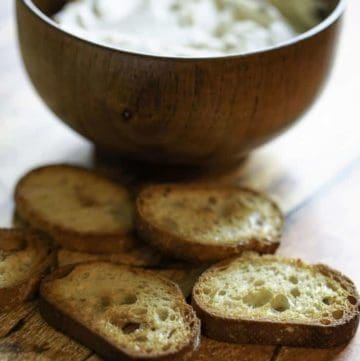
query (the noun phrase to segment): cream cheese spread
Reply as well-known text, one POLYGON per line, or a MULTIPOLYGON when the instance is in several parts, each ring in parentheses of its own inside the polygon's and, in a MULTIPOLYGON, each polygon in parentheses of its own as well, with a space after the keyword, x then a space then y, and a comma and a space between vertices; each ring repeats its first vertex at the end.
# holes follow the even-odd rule
POLYGON ((305 0, 148 0, 77 0, 68 2, 54 18, 63 29, 76 35, 94 42, 107 45, 127 51, 152 55, 178 57, 212 57, 239 54, 257 51, 284 42, 297 35, 299 30, 280 12, 282 2, 287 3, 292 2, 300 4, 305 0))

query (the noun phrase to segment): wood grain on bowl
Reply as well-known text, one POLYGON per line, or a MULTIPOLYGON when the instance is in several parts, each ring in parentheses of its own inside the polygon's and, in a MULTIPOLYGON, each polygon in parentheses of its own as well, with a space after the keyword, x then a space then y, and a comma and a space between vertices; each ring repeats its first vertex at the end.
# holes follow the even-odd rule
POLYGON ((20 46, 26 68, 35 87, 48 106, 68 125, 101 147, 129 158, 154 162, 178 164, 199 164, 234 163, 241 157, 289 127, 312 104, 327 78, 331 66, 343 8, 339 6, 333 15, 333 19, 313 33, 285 46, 249 55, 202 59, 165 58, 128 53, 81 40, 59 29, 53 21, 39 10, 50 15, 64 4, 64 0, 16 0, 17 17, 20 46))

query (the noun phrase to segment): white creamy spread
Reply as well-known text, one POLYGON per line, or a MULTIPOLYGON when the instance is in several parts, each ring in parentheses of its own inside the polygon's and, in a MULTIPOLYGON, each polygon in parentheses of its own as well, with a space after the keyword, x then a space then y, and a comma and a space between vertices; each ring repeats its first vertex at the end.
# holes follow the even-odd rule
POLYGON ((292 2, 300 4, 305 0, 161 0, 77 0, 67 3, 61 11, 56 14, 54 18, 65 30, 88 40, 132 52, 163 56, 194 57, 208 57, 238 54, 256 51, 281 43, 297 35, 295 28, 280 12, 281 6, 272 3, 287 3, 292 2))

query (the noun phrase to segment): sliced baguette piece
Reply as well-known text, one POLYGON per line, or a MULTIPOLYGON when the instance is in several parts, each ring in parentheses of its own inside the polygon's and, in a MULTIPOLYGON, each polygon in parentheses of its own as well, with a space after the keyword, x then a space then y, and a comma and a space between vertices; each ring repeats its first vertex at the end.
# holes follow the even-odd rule
POLYGON ((125 249, 133 246, 134 238, 132 234, 133 228, 134 205, 128 190, 122 186, 114 183, 88 170, 78 167, 66 165, 52 165, 33 170, 24 176, 19 182, 16 188, 15 197, 17 212, 21 219, 33 228, 41 231, 52 237, 59 246, 71 250, 90 253, 116 253, 121 249, 125 249))
POLYGON ((224 261, 210 268, 203 273, 193 288, 192 303, 199 317, 202 321, 204 334, 209 337, 221 341, 237 343, 274 344, 289 346, 325 348, 341 345, 349 341, 355 334, 359 320, 359 296, 353 283, 348 278, 324 265, 309 265, 299 260, 270 256, 245 255, 246 256, 224 261))
POLYGON ((263 195, 253 191, 233 186, 223 187, 212 185, 182 185, 169 184, 149 186, 143 189, 138 196, 136 203, 136 226, 138 234, 143 240, 149 242, 167 254, 180 259, 196 262, 210 262, 224 259, 240 254, 245 251, 255 251, 261 253, 274 253, 278 247, 283 226, 283 217, 278 207, 263 195))
POLYGON ((0 307, 1 311, 5 311, 32 298, 37 291, 41 279, 55 264, 55 254, 47 242, 34 232, 14 229, 0 229, 0 307))
POLYGON ((41 287, 40 313, 49 324, 90 348, 106 359, 115 360, 176 360, 197 349, 200 341, 200 323, 191 307, 187 304, 178 286, 169 280, 159 276, 154 272, 132 267, 103 262, 92 262, 62 267, 43 280, 41 287))

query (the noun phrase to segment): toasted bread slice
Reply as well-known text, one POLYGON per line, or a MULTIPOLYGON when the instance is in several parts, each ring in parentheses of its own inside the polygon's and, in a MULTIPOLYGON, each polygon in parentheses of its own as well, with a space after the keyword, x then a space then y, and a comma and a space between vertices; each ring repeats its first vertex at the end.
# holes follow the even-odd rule
POLYGON ((202 321, 205 335, 216 340, 240 343, 276 344, 291 346, 325 348, 347 343, 356 332, 359 320, 359 297, 354 285, 348 278, 324 265, 308 265, 299 260, 287 259, 274 256, 258 256, 250 255, 230 260, 224 261, 212 267, 203 273, 194 287, 192 301, 194 307, 202 321))
POLYGON ((77 340, 107 359, 136 360, 143 359, 158 360, 172 360, 191 352, 198 347, 200 335, 200 323, 191 307, 186 302, 178 286, 174 283, 150 271, 102 262, 95 262, 69 266, 59 269, 43 281, 41 287, 41 294, 40 311, 42 315, 49 324, 77 340))
POLYGON ((42 277, 55 263, 55 255, 48 243, 37 234, 33 232, 13 229, 0 229, 0 308, 2 311, 7 310, 19 304, 32 298, 38 289, 39 283, 42 277))
POLYGON ((115 253, 132 246, 134 241, 132 234, 133 230, 133 202, 127 189, 108 180, 90 171, 77 167, 65 165, 54 165, 36 169, 24 176, 17 185, 15 193, 15 199, 18 213, 21 218, 32 227, 48 234, 62 247, 71 250, 90 253, 115 253))
POLYGON ((220 187, 199 184, 197 185, 161 185, 147 187, 139 195, 136 203, 137 217, 137 230, 140 237, 144 240, 149 242, 171 256, 190 261, 203 262, 221 260, 250 250, 262 253, 273 253, 277 249, 283 226, 283 217, 278 207, 264 196, 253 191, 236 187, 220 187))

